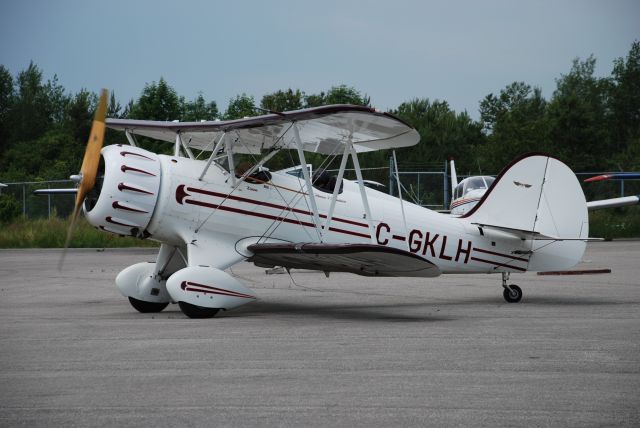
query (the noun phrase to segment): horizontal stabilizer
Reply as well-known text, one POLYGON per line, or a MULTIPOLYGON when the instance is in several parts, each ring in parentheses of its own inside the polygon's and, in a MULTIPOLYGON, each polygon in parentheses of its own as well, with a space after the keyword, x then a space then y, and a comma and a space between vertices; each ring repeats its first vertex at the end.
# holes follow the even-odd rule
POLYGON ((633 205, 640 204, 640 195, 636 195, 634 196, 630 196, 587 202, 587 206, 588 210, 593 210, 605 208, 612 208, 633 205))
POLYGON ((370 244, 332 244, 310 243, 288 243, 284 244, 252 244, 248 248, 254 255, 248 259, 258 266, 265 267, 283 266, 288 268, 317 270, 327 272, 348 272, 366 276, 399 277, 435 277, 440 275, 440 270, 432 263, 412 253, 399 249, 370 244))
POLYGON ((502 232, 524 240, 535 239, 551 239, 555 240, 559 238, 552 236, 544 235, 538 232, 531 230, 519 229, 487 224, 471 223, 483 229, 496 230, 502 232))
POLYGON ((584 242, 597 241, 602 241, 603 238, 562 237, 558 236, 547 235, 534 231, 510 228, 493 225, 475 223, 471 223, 483 229, 483 234, 487 235, 487 229, 490 231, 495 230, 504 234, 508 234, 520 239, 526 240, 543 241, 580 241, 584 242))

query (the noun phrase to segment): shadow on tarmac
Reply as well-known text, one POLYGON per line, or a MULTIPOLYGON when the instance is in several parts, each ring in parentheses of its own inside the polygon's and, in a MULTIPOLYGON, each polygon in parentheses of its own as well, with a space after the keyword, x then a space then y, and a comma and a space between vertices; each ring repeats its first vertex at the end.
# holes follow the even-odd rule
POLYGON ((298 303, 255 302, 255 303, 236 310, 222 313, 217 316, 224 317, 242 317, 278 315, 313 317, 319 317, 346 321, 391 322, 430 322, 449 321, 454 319, 453 317, 443 316, 436 314, 437 309, 424 303, 396 303, 369 305, 325 305, 298 303), (412 314, 402 313, 404 308, 422 308, 421 312, 427 314, 412 314))

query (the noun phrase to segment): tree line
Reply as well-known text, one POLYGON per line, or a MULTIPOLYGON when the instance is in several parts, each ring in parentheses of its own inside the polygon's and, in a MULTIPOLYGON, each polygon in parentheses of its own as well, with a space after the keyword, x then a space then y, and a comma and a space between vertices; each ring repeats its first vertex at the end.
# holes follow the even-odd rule
MULTIPOLYGON (((444 162, 452 156, 456 159, 459 173, 496 173, 517 155, 532 151, 542 151, 556 155, 577 171, 640 170, 640 42, 634 41, 626 57, 614 60, 610 76, 595 77, 596 58, 575 59, 568 72, 556 78, 556 87, 549 99, 544 99, 541 89, 518 80, 479 101, 479 120, 475 120, 466 112, 455 112, 446 101, 417 98, 405 102, 390 111, 416 128, 421 136, 421 142, 416 146, 397 152, 399 163, 423 163, 444 162)), ((84 89, 72 95, 60 85, 56 77, 45 81, 42 70, 34 62, 14 76, 0 64, 0 182, 46 180, 66 178, 79 169, 97 100, 97 94, 84 89)), ((111 92, 107 116, 134 119, 191 121, 238 118, 262 114, 266 111, 285 111, 330 104, 352 104, 372 106, 371 98, 355 88, 341 84, 318 94, 307 94, 299 89, 283 89, 264 95, 258 104, 253 96, 242 93, 231 99, 223 112, 216 103, 200 94, 193 100, 186 100, 161 77, 159 81, 146 84, 139 97, 122 106, 111 92)), ((387 166, 389 152, 373 152, 362 156, 362 167, 387 166)), ((108 132, 107 143, 126 143, 123 133, 108 132)), ((156 150, 171 150, 167 145, 157 145, 156 150)), ((145 146, 153 146, 154 142, 144 141, 145 146)))

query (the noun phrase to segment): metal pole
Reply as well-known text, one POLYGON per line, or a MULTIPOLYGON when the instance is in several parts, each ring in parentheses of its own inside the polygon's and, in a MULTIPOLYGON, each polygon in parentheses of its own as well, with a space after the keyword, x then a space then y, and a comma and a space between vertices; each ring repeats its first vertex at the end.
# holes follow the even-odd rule
MULTIPOLYGON (((48 199, 48 218, 50 221, 51 217, 51 194, 49 194, 47 195, 48 199)), ((48 189, 50 189, 50 184, 47 185, 48 189)))
POLYGON ((443 184, 444 194, 443 209, 445 209, 446 210, 449 204, 448 203, 449 198, 447 181, 448 167, 446 160, 444 164, 443 184))
POLYGON ((26 194, 25 185, 24 183, 22 187, 23 193, 23 216, 26 217, 26 194))

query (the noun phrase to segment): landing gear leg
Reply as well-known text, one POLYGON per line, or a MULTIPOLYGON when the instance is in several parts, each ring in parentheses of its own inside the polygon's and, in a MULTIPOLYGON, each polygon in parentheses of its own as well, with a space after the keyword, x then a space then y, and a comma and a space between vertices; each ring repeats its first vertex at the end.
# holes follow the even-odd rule
POLYGON ((519 302, 522 298, 523 294, 522 289, 518 286, 514 284, 508 285, 507 284, 510 274, 509 272, 502 272, 502 285, 504 289, 503 296, 506 301, 510 303, 515 303, 519 302))

